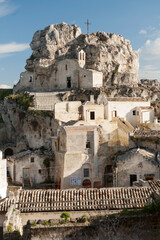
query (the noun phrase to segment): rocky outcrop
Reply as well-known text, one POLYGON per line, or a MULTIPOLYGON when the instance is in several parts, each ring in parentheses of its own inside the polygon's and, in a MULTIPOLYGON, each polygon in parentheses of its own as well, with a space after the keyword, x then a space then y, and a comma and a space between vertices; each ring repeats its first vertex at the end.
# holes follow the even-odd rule
POLYGON ((149 87, 152 88, 150 87, 157 88, 159 89, 160 87, 160 82, 156 79, 150 80, 152 79, 141 79, 140 81, 140 85, 145 87, 149 87))
POLYGON ((125 39, 120 35, 112 34, 114 33, 109 34, 104 32, 97 32, 90 34, 81 34, 81 29, 75 25, 71 25, 64 23, 59 24, 53 24, 47 27, 43 30, 37 31, 34 35, 32 41, 30 45, 33 51, 32 55, 27 61, 26 69, 37 74, 42 74, 46 76, 46 80, 47 82, 53 69, 56 61, 59 61, 63 59, 77 59, 77 54, 80 49, 84 50, 86 54, 86 68, 95 70, 103 72, 104 80, 104 86, 111 85, 133 85, 138 83, 138 74, 139 60, 137 52, 133 50, 129 41, 125 39))
POLYGON ((51 112, 35 111, 34 110, 28 111, 25 110, 17 104, 14 100, 6 98, 4 103, 5 104, 0 106, 0 112, 4 122, 5 123, 6 133, 7 136, 5 137, 6 141, 0 141, 0 145, 2 149, 9 143, 13 143, 17 152, 23 151, 29 149, 36 149, 42 147, 49 149, 51 149, 51 137, 52 133, 56 127, 56 122, 53 117, 53 113, 51 112))

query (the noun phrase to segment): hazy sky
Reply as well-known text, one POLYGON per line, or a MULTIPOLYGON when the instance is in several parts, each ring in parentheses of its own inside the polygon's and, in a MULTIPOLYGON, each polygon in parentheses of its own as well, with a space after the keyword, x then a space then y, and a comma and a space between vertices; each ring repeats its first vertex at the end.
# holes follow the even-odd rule
POLYGON ((85 24, 87 17, 91 23, 90 28, 90 32, 103 31, 110 33, 120 34, 131 41, 133 49, 138 50, 140 55, 140 63, 139 78, 143 78, 160 79, 160 0, 78 0, 0 0, 0 84, 6 84, 11 86, 19 80, 20 73, 24 71, 26 59, 30 57, 31 51, 29 44, 31 42, 34 32, 38 30, 43 29, 48 25, 56 23, 66 22, 70 24, 75 24, 81 27, 83 33, 86 33, 86 26, 85 24))

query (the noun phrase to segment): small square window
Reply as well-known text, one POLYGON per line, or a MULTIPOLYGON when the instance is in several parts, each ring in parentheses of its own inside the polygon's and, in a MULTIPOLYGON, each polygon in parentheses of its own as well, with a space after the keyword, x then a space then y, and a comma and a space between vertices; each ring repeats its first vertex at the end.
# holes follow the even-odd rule
POLYGON ((30 160, 32 164, 34 161, 34 157, 30 157, 32 158, 30 160))
POLYGON ((86 144, 86 148, 90 148, 90 141, 87 141, 86 144))
POLYGON ((136 111, 134 109, 133 111, 133 115, 136 115, 136 111))
POLYGON ((84 168, 84 177, 89 177, 89 168, 84 168))
POLYGON ((95 120, 95 112, 91 111, 93 112, 90 112, 90 118, 91 120, 95 120))

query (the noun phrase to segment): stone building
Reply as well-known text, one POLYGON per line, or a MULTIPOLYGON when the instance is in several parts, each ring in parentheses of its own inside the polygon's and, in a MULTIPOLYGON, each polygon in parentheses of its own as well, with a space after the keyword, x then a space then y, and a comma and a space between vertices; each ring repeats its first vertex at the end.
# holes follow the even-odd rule
POLYGON ((52 136, 52 149, 55 154, 55 158, 56 180, 62 189, 67 188, 83 187, 84 186, 97 187, 104 186, 104 168, 109 160, 106 156, 112 155, 118 151, 118 150, 127 149, 129 145, 129 135, 134 129, 130 124, 118 118, 115 118, 110 121, 105 119, 104 106, 103 104, 96 104, 92 102, 87 102, 82 105, 79 101, 75 102, 69 102, 57 103, 55 106, 55 117, 59 123, 52 136))
POLYGON ((107 99, 107 103, 105 106, 105 111, 106 117, 108 120, 112 120, 115 117, 123 118, 124 120, 128 121, 131 125, 135 127, 136 126, 139 124, 144 123, 153 123, 154 121, 154 111, 153 107, 150 106, 150 101, 144 101, 140 98, 131 98, 127 97, 129 98, 109 98, 107 99))
POLYGON ((159 160, 155 151, 153 151, 137 148, 139 149, 133 149, 127 152, 120 155, 116 158, 116 165, 115 170, 113 176, 114 185, 119 187, 126 186, 132 186, 134 181, 138 181, 141 179, 146 180, 150 180, 159 179, 160 175, 159 160))
POLYGON ((21 73, 19 82, 17 84, 14 88, 14 92, 18 92, 22 90, 32 89, 32 91, 48 92, 58 90, 62 90, 66 89, 66 90, 82 88, 98 88, 103 86, 103 73, 92 69, 87 69, 85 68, 86 64, 86 59, 85 52, 81 49, 78 53, 77 59, 64 59, 56 62, 52 67, 50 71, 50 75, 48 76, 39 71, 32 72, 28 71, 21 73))
POLYGON ((26 185, 29 186, 33 186, 50 180, 50 181, 54 182, 54 175, 53 170, 54 165, 53 156, 48 155, 44 154, 40 151, 36 151, 26 150, 28 151, 21 152, 14 155, 8 158, 7 163, 8 167, 8 171, 13 184, 20 184, 24 186, 26 185))

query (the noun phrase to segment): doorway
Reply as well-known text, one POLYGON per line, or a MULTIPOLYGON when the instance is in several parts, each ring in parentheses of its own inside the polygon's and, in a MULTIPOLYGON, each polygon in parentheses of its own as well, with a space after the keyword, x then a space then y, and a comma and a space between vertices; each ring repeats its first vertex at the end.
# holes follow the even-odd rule
POLYGON ((30 169, 28 168, 23 168, 23 184, 25 185, 29 185, 30 183, 30 169))
POLYGON ((67 77, 67 88, 71 88, 71 77, 67 77))
POLYGON ((130 175, 130 186, 133 186, 133 182, 136 181, 137 181, 137 175, 130 175))

